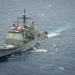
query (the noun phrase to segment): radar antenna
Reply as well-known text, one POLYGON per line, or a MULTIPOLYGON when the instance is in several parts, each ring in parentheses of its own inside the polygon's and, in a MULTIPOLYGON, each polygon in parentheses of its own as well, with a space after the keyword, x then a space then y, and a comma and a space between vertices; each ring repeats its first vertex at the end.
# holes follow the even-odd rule
POLYGON ((27 23, 27 19, 32 19, 30 17, 26 17, 26 13, 25 15, 26 10, 24 8, 23 20, 24 27, 26 27, 27 23))
POLYGON ((22 19, 23 19, 23 26, 26 27, 27 23, 27 19, 32 19, 29 17, 27 17, 25 12, 27 11, 24 9, 23 17, 20 17, 17 18, 17 26, 19 22, 18 23, 19 19, 19 18, 22 19))

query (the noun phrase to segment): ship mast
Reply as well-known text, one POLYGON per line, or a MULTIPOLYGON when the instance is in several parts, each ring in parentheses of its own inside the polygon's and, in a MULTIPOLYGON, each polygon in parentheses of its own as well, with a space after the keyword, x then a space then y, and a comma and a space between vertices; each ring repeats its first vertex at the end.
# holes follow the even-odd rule
POLYGON ((23 24, 25 28, 27 24, 27 19, 32 19, 30 17, 26 17, 25 11, 26 12, 24 8, 23 20, 23 24))
POLYGON ((23 25, 26 29, 27 25, 27 19, 31 19, 31 18, 26 16, 25 12, 26 12, 24 8, 24 10, 23 17, 17 17, 17 25, 18 27, 19 19, 23 19, 23 25))
POLYGON ((23 24, 25 28, 26 25, 26 19, 25 8, 24 10, 23 19, 23 24))

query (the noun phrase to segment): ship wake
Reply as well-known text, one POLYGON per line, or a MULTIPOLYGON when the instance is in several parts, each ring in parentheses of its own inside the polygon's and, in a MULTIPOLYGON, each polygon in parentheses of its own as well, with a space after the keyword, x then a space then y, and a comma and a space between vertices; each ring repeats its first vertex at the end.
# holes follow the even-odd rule
POLYGON ((69 28, 67 27, 61 27, 63 28, 59 28, 55 30, 52 30, 51 33, 48 34, 48 37, 53 37, 59 35, 61 35, 59 34, 67 29, 69 28))
POLYGON ((32 52, 44 52, 44 53, 48 52, 48 50, 42 49, 37 49, 35 46, 34 49, 32 52))

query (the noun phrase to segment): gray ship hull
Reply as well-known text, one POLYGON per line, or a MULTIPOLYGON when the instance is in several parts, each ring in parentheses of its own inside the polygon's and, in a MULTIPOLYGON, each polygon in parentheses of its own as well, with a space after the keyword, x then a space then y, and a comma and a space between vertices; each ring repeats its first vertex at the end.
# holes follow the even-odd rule
POLYGON ((47 38, 47 34, 46 34, 42 36, 41 35, 38 39, 37 37, 38 40, 37 41, 33 40, 29 41, 29 42, 24 44, 24 45, 11 48, 5 49, 0 49, 0 57, 2 57, 6 56, 15 52, 21 51, 25 51, 33 47, 37 44, 41 42, 43 41, 41 40, 45 40, 43 39, 47 38))

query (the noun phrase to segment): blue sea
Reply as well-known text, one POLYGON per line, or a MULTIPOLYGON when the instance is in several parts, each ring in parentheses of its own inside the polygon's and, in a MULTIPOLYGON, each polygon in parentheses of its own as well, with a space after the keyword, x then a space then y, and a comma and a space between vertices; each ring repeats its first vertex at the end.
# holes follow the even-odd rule
POLYGON ((0 62, 0 75, 75 75, 75 0, 0 0, 0 44, 4 44, 5 38, 8 31, 16 20, 17 20, 17 17, 19 17, 23 15, 23 10, 26 9, 26 15, 32 19, 28 20, 28 25, 30 25, 33 20, 35 24, 40 31, 48 31, 48 38, 42 42, 38 48, 34 47, 30 50, 25 52, 22 52, 22 54, 19 54, 13 55, 5 61, 4 62, 0 62))

